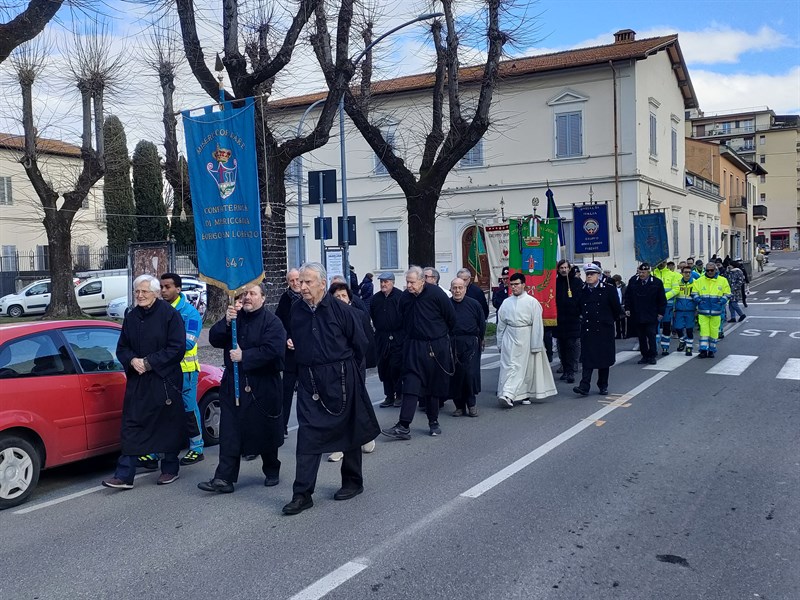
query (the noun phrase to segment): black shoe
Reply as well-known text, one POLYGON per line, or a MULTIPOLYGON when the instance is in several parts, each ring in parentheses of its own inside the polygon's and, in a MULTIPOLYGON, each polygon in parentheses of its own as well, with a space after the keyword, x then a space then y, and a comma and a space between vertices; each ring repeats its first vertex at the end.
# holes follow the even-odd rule
POLYGON ((684 342, 680 342, 678 346, 677 351, 680 352, 684 351, 686 348, 686 343, 684 342))
POLYGON ((668 356, 670 354, 669 350, 662 350, 661 356, 668 356))
POLYGON ((715 357, 715 352, 709 351, 707 354, 707 358, 712 359, 715 357))
POLYGON ((393 407, 397 408, 401 408, 402 406, 402 399, 395 399, 393 405, 393 407))
POLYGON ((699 353, 699 358, 703 359, 708 357, 708 352, 705 350, 700 350, 699 353))
POLYGON ((573 392, 582 396, 588 396, 589 392, 589 391, 584 389, 579 386, 577 386, 573 388, 573 392))
POLYGON ((730 318, 732 319, 728 320, 728 323, 737 323, 736 318, 730 318))
POLYGON ((647 364, 652 365, 658 364, 657 363, 657 359, 654 357, 652 357, 647 360, 647 364))
POLYGON ((381 408, 393 407, 394 405, 394 398, 386 397, 378 406, 381 408))
POLYGON ((560 376, 559 380, 563 381, 567 379, 567 375, 568 374, 564 373, 560 376))
POLYGON ((271 487, 275 486, 279 484, 279 478, 280 477, 277 476, 273 477, 266 477, 264 483, 265 487, 271 487))
POLYGON ((334 495, 334 500, 340 501, 347 500, 351 499, 358 495, 362 493, 364 489, 363 486, 360 486, 356 488, 347 488, 343 487, 338 490, 334 495))
POLYGON ((741 322, 745 320, 746 319, 746 315, 742 315, 738 318, 738 322, 741 322))
POLYGON ((313 501, 311 497, 307 497, 301 494, 293 497, 292 501, 284 506, 282 510, 283 514, 288 515, 296 515, 312 507, 313 505, 313 501))
POLYGON ((196 485, 200 490, 209 492, 224 493, 232 493, 234 490, 234 485, 231 483, 219 478, 214 478, 209 481, 200 482, 196 485))
POLYGON ((381 431, 382 434, 395 439, 404 440, 411 440, 410 432, 410 428, 405 427, 398 423, 394 426, 390 428, 385 429, 381 431))
POLYGON ((437 421, 429 423, 430 436, 437 436, 441 435, 442 431, 437 421))
POLYGON ((568 376, 565 380, 567 384, 571 384, 575 382, 575 380, 574 376, 568 376))
POLYGON ((159 463, 158 458, 151 458, 155 455, 146 455, 137 457, 137 462, 136 466, 148 470, 154 470, 158 469, 159 463))
POLYGON ((644 364, 648 364, 648 359, 643 357, 643 358, 638 361, 637 364, 641 364, 640 365, 644 364))
POLYGON ((685 356, 692 356, 692 349, 691 347, 687 347, 685 351, 685 356))
POLYGON ((182 466, 187 466, 195 464, 204 460, 204 453, 199 453, 193 450, 188 451, 184 457, 180 459, 179 464, 182 466))
POLYGON ((724 332, 720 332, 719 334, 719 338, 717 339, 724 339, 724 336, 725 338, 724 332))
POLYGON ((599 390, 599 394, 604 396, 608 394, 608 388, 600 388, 599 390))
POLYGON ((254 454, 245 454, 247 455, 242 455, 242 460, 247 461, 252 461, 256 459, 258 455, 254 454))

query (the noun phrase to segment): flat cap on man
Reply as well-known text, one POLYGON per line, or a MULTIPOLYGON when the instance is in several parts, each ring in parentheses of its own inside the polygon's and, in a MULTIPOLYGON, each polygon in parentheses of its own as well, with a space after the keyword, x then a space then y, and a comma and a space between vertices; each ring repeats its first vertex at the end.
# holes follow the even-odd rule
POLYGON ((395 281, 395 276, 393 273, 389 272, 381 272, 378 278, 380 280, 386 280, 395 281))

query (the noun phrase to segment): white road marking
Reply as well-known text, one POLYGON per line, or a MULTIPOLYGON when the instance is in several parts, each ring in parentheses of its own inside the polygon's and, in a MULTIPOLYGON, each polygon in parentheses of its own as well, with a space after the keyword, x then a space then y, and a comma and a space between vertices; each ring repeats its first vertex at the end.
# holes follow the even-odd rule
POLYGON ((494 361, 486 364, 482 364, 480 368, 482 369, 480 370, 487 370, 494 369, 500 366, 500 360, 496 360, 494 361))
POLYGON ((791 292, 793 294, 800 293, 800 289, 792 289, 791 292))
POLYGON ((762 316, 754 315, 752 316, 748 316, 746 320, 755 319, 769 319, 786 320, 784 319, 800 320, 800 316, 783 316, 779 315, 771 316, 762 316))
POLYGON ((781 292, 783 290, 770 290, 765 292, 767 294, 777 294, 781 292))
POLYGON ((767 301, 757 301, 748 299, 748 305, 752 304, 761 306, 762 305, 784 305, 789 303, 789 298, 785 298, 785 299, 773 302, 767 301))
POLYGON ((621 351, 616 353, 615 358, 615 365, 623 363, 637 356, 642 355, 637 351, 621 351))
POLYGON ((668 371, 672 371, 683 365, 689 361, 692 360, 693 356, 686 356, 684 353, 675 351, 666 357, 659 358, 656 365, 649 365, 644 367, 645 370, 668 371))
POLYGON ((776 377, 777 379, 796 380, 800 380, 800 359, 796 358, 789 358, 781 369, 776 377))
POLYGON ((626 403, 631 399, 657 382, 669 373, 659 372, 629 392, 621 396, 613 402, 602 408, 569 429, 563 432, 516 461, 459 495, 469 498, 477 498, 547 454, 585 429, 592 426, 599 420, 626 403))
POLYGON ((356 559, 345 564, 315 582, 290 598, 290 600, 317 600, 323 597, 338 587, 364 570, 369 566, 363 559, 356 559))
POLYGON ((742 374, 751 364, 757 360, 758 356, 732 354, 727 356, 714 366, 705 372, 708 374, 738 376, 742 374))
MULTIPOLYGON (((111 489, 101 485, 48 501, 37 504, 31 505, 19 510, 13 511, 13 514, 26 514, 40 509, 45 508, 67 501, 93 493, 98 491, 111 489)), ((134 478, 134 480, 138 479, 142 477, 156 473, 157 471, 137 474, 134 478)))

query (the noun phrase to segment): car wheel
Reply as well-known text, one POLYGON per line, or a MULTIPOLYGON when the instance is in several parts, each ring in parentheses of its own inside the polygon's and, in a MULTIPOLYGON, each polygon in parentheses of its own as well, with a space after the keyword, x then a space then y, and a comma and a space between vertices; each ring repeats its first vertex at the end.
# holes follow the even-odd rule
POLYGON ((14 435, 0 436, 0 510, 10 508, 25 503, 37 485, 41 467, 41 457, 33 445, 25 439, 14 435))
POLYGON ((7 313, 10 317, 17 318, 21 317, 24 313, 22 307, 18 305, 13 305, 8 308, 7 313))
POLYGON ((221 410, 218 391, 210 391, 204 395, 199 404, 199 408, 201 419, 203 437, 205 446, 211 446, 219 444, 221 410))

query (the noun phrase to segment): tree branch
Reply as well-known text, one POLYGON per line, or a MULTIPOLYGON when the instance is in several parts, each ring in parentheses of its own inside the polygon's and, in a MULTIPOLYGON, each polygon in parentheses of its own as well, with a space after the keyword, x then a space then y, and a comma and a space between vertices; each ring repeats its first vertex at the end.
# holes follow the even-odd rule
MULTIPOLYGON (((202 47, 198 36, 193 4, 193 0, 176 0, 176 4, 179 18, 185 55, 194 76, 204 91, 214 100, 218 100, 220 95, 219 85, 212 72, 206 64, 202 47)), ((224 97, 229 100, 227 93, 223 91, 224 97)))
POLYGON ((0 63, 6 60, 14 49, 21 44, 32 39, 41 32, 62 6, 64 0, 30 0, 27 9, 8 22, 0 24, 0 63))

